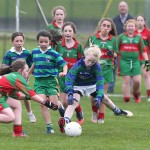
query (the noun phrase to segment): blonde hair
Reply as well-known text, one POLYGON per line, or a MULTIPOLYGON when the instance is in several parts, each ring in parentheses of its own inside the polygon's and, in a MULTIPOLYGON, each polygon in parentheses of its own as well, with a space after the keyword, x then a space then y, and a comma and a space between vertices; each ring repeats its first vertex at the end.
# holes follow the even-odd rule
POLYGON ((128 23, 132 23, 135 24, 136 27, 136 20, 134 19, 129 19, 129 21, 128 19, 124 25, 124 26, 125 31, 128 23))
POLYGON ((85 49, 84 53, 85 57, 88 55, 92 55, 98 59, 100 58, 101 54, 100 48, 96 45, 91 45, 91 46, 85 49))

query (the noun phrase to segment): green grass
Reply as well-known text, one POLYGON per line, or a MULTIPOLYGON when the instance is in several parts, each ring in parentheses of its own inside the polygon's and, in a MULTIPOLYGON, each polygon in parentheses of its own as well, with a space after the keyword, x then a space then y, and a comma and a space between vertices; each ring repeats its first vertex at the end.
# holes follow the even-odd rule
MULTIPOLYGON (((37 150, 46 149, 44 150, 52 149, 50 150, 63 149, 68 150, 73 149, 84 150, 82 149, 89 150, 98 150, 102 149, 107 150, 148 150, 150 142, 149 137, 150 132, 149 129, 150 124, 149 119, 149 104, 146 99, 142 99, 142 103, 136 105, 132 100, 129 104, 124 104, 122 98, 116 98, 112 97, 112 99, 120 108, 131 110, 134 114, 134 118, 115 117, 111 111, 107 109, 105 116, 105 123, 101 125, 99 124, 94 124, 90 122, 91 116, 91 111, 90 102, 86 96, 81 101, 81 106, 83 107, 85 119, 85 122, 82 127, 83 131, 80 137, 68 137, 64 134, 60 133, 57 123, 59 116, 58 112, 51 111, 52 121, 54 126, 55 132, 54 134, 50 135, 45 134, 45 127, 43 119, 40 112, 40 108, 38 104, 32 101, 32 107, 35 114, 37 118, 37 122, 35 124, 31 124, 27 118, 26 111, 23 104, 23 129, 28 132, 29 138, 15 138, 11 137, 12 129, 12 124, 7 125, 5 124, 0 124, 0 133, 1 149, 5 148, 7 150, 24 149, 33 150, 37 150)), ((73 117, 73 121, 76 121, 75 117, 73 117)))

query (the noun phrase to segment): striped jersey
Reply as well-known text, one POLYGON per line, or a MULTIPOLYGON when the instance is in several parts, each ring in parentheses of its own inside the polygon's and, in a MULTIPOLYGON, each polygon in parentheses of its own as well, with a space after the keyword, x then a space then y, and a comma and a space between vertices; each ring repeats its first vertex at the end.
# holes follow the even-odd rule
POLYGON ((116 37, 115 37, 110 34, 109 35, 108 39, 106 40, 102 40, 99 33, 100 33, 100 31, 95 34, 89 37, 89 38, 85 46, 85 47, 89 47, 91 44, 96 45, 99 47, 102 54, 100 58, 101 60, 105 60, 107 65, 110 66, 114 65, 114 58, 111 58, 113 57, 107 55, 107 52, 108 50, 113 51, 117 53, 118 53, 118 50, 116 44, 116 37))
POLYGON ((27 64, 30 68, 32 64, 33 63, 30 51, 25 49, 26 48, 22 48, 22 51, 20 52, 16 51, 13 46, 11 49, 7 51, 2 61, 2 64, 5 64, 10 66, 14 61, 21 58, 21 59, 25 59, 27 63, 27 64))
POLYGON ((6 75, 0 76, 0 94, 3 96, 9 96, 16 99, 20 96, 19 92, 21 92, 25 94, 28 99, 29 99, 33 96, 36 95, 35 91, 31 89, 32 88, 28 86, 26 81, 20 73, 16 72, 11 72, 13 73, 10 73, 6 75))
POLYGON ((42 77, 57 76, 58 74, 58 70, 62 70, 63 67, 67 64, 65 60, 61 57, 59 53, 54 50, 50 47, 45 51, 40 50, 39 46, 38 48, 33 49, 32 53, 32 57, 34 64, 34 71, 33 73, 34 77, 42 77))
POLYGON ((132 60, 132 61, 136 60, 135 61, 139 59, 139 54, 144 52, 145 50, 145 46, 143 41, 141 37, 141 36, 136 33, 133 34, 135 35, 131 38, 127 35, 126 31, 125 33, 119 35, 117 41, 119 51, 119 55, 121 59, 128 60, 132 60))
POLYGON ((74 38, 75 43, 73 47, 69 48, 67 48, 65 41, 65 39, 63 38, 61 43, 57 45, 57 49, 56 49, 58 52, 63 58, 67 63, 68 67, 68 69, 69 69, 83 56, 83 49, 80 43, 74 38))
POLYGON ((104 94, 104 81, 102 76, 102 72, 99 63, 94 64, 91 68, 86 68, 84 60, 85 58, 83 57, 77 62, 76 63, 70 70, 66 76, 66 80, 65 83, 66 87, 66 91, 69 95, 69 93, 74 93, 73 87, 76 86, 88 86, 97 84, 96 85, 96 89, 97 97, 102 97, 104 94))

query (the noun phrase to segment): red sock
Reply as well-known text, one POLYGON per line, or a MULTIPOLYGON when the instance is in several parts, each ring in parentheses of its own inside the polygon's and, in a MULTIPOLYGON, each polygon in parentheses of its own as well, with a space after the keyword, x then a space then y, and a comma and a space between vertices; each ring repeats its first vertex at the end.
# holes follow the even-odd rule
POLYGON ((22 132, 22 125, 14 125, 14 126, 13 130, 15 134, 21 134, 22 132))
POLYGON ((147 91, 147 96, 150 97, 150 89, 148 90, 147 91))
POLYGON ((92 111, 97 113, 98 110, 96 106, 92 106, 92 111))
POLYGON ((129 102, 130 101, 130 97, 124 97, 124 102, 129 102))
POLYGON ((82 109, 79 103, 75 110, 77 112, 82 112, 82 109))
POLYGON ((134 98, 137 99, 140 97, 140 92, 136 93, 133 93, 134 98))
POLYGON ((99 112, 98 115, 98 121, 100 119, 104 119, 104 113, 99 112))

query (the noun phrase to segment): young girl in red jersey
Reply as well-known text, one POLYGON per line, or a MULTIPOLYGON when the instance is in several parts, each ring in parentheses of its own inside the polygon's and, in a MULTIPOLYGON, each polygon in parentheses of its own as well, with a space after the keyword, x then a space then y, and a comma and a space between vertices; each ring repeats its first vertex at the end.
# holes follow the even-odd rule
MULTIPOLYGON (((68 69, 72 69, 71 68, 83 55, 83 49, 79 41, 78 41, 74 38, 74 34, 76 34, 77 30, 75 24, 71 22, 67 22, 63 25, 62 30, 63 36, 62 41, 59 45, 58 43, 57 49, 58 53, 62 56, 67 63, 68 67, 68 69)), ((61 101, 65 108, 67 108, 68 105, 67 100, 67 94, 65 90, 65 77, 64 77, 59 78, 58 76, 58 79, 60 87, 60 97, 61 101)), ((77 123, 82 124, 84 121, 82 109, 79 104, 75 110, 76 110, 76 114, 78 119, 77 123)))
MULTIPOLYGON (((117 56, 116 39, 116 29, 112 19, 108 18, 105 18, 101 20, 100 21, 95 32, 92 36, 90 36, 85 46, 85 47, 89 47, 91 44, 98 45, 99 48, 102 53, 102 56, 100 57, 101 61, 102 74, 104 78, 104 87, 105 95, 107 92, 109 83, 112 82, 113 82, 113 72, 114 60, 117 56)), ((105 108, 106 108, 104 104, 101 105, 99 110, 96 108, 92 100, 93 99, 91 96, 92 108, 93 112, 91 121, 94 123, 104 123, 104 118, 105 108)))
MULTIPOLYGON (((146 21, 144 17, 145 16, 139 15, 136 17, 137 32, 140 36, 141 35, 142 38, 144 42, 145 46, 145 51, 149 57, 150 60, 150 31, 146 25, 146 21)), ((141 67, 144 79, 147 92, 148 101, 150 102, 150 73, 148 70, 147 72, 145 68, 144 67, 144 63, 145 61, 141 53, 139 57, 139 58, 141 62, 141 67)))
POLYGON ((58 31, 62 34, 62 27, 64 23, 64 20, 66 16, 66 11, 64 7, 62 6, 57 6, 53 8, 52 12, 53 20, 54 18, 53 22, 48 25, 46 29, 49 30, 50 29, 54 29, 58 31))
POLYGON ((148 60, 148 58, 147 54, 144 49, 145 49, 145 46, 143 41, 140 35, 139 35, 135 32, 136 28, 136 24, 135 20, 131 19, 127 21, 125 25, 125 33, 122 34, 118 36, 117 42, 119 51, 118 71, 119 75, 123 76, 123 84, 122 88, 124 97, 124 102, 129 102, 130 100, 130 80, 132 80, 133 84, 133 90, 132 90, 135 102, 138 103, 140 103, 141 99, 140 98, 140 94, 141 76, 141 70, 139 58, 139 54, 142 54, 144 60, 148 60))
POLYGON ((12 137, 24 137, 28 136, 26 134, 22 132, 22 125, 21 117, 22 113, 21 110, 21 106, 19 102, 18 100, 24 100, 28 100, 31 99, 37 102, 42 104, 51 109, 56 110, 58 109, 58 106, 42 98, 36 94, 34 90, 30 89, 32 88, 28 86, 26 80, 28 76, 28 65, 27 65, 25 60, 23 59, 17 59, 17 60, 13 62, 11 66, 1 65, 0 66, 0 75, 0 123, 8 123, 13 122, 14 125, 12 137), (17 100, 13 101, 13 103, 8 104, 7 101, 9 98, 10 97, 11 97, 17 100), (11 109, 12 107, 13 109, 13 110, 11 109))

